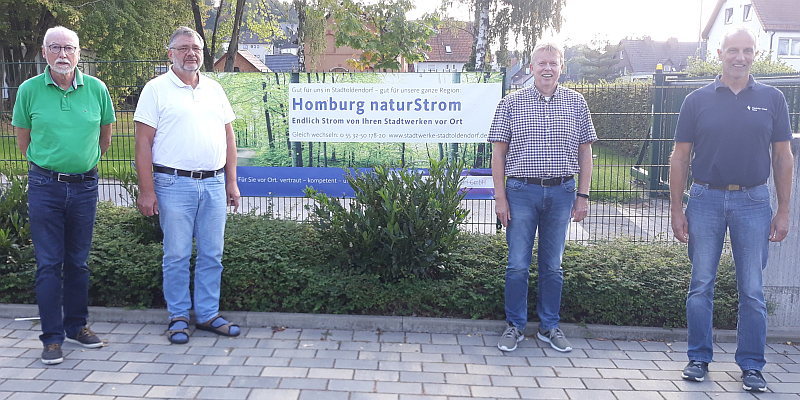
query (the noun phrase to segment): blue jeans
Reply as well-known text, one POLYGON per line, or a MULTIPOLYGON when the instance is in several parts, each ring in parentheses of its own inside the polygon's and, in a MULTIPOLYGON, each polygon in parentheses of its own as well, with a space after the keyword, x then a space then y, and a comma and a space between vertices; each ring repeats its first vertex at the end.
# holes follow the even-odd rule
POLYGON ((712 338, 714 285, 726 231, 729 230, 739 298, 737 333, 738 344, 735 359, 742 370, 762 370, 766 362, 764 357, 767 326, 767 310, 762 287, 762 270, 766 267, 768 255, 768 237, 772 214, 768 187, 764 185, 740 191, 727 191, 712 189, 694 183, 690 190, 690 198, 686 210, 689 232, 688 256, 692 264, 692 276, 686 304, 688 329, 688 359, 711 362, 713 355, 712 338))
POLYGON ((59 182, 54 178, 29 171, 28 197, 30 228, 37 266, 35 277, 35 289, 42 329, 41 340, 45 346, 54 343, 62 344, 66 335, 73 337, 87 324, 89 272, 86 262, 90 251, 98 197, 98 182, 96 172, 93 180, 71 183, 59 182))
POLYGON ((159 220, 164 234, 163 279, 163 290, 171 320, 180 316, 188 318, 192 303, 190 293, 190 259, 195 238, 197 251, 194 278, 194 304, 197 322, 206 322, 217 315, 219 308, 220 286, 223 267, 221 263, 223 251, 226 216, 226 195, 224 174, 204 179, 197 179, 161 173, 154 173, 154 187, 158 202, 159 220))
POLYGON ((541 321, 540 327, 547 330, 558 327, 563 279, 561 263, 576 190, 574 179, 557 186, 545 187, 510 178, 506 181, 506 197, 508 201, 511 218, 508 223, 506 236, 509 249, 508 262, 505 277, 505 303, 506 319, 509 324, 523 330, 527 323, 527 306, 529 270, 532 259, 532 251, 537 230, 539 230, 539 238, 537 258, 538 264, 538 286, 537 311, 541 321))

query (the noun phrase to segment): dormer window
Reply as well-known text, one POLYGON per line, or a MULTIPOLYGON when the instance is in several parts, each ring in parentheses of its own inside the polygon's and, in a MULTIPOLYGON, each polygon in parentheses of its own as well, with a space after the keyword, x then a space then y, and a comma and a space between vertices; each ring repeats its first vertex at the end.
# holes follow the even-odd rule
POLYGON ((445 45, 445 52, 448 54, 452 54, 452 50, 450 45, 445 45))
POLYGON ((726 10, 725 8, 724 24, 732 24, 733 8, 727 8, 726 10))
POLYGON ((743 21, 750 21, 751 19, 751 4, 747 4, 743 6, 743 21))

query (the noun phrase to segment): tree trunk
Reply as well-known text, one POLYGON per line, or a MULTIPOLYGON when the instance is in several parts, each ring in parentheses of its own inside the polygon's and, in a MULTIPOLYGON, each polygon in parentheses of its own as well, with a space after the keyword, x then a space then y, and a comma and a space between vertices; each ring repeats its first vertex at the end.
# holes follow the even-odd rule
POLYGON ((305 0, 293 0, 293 6, 297 12, 298 20, 298 28, 297 33, 298 49, 297 53, 298 57, 298 72, 306 72, 305 55, 305 38, 306 12, 305 12, 307 5, 305 0))
MULTIPOLYGON (((195 25, 195 29, 203 40, 204 44, 208 43, 207 42, 202 21, 201 11, 197 0, 191 0, 191 6, 195 25)), ((203 51, 204 57, 204 70, 207 72, 213 71, 213 55, 211 54, 211 50, 208 45, 204 45, 203 51)))
POLYGON ((478 24, 478 34, 476 38, 476 50, 475 71, 478 72, 484 71, 485 67, 486 51, 488 42, 489 24, 489 4, 490 0, 478 0, 480 10, 478 24))
POLYGON ((234 18, 234 23, 229 46, 226 55, 224 70, 226 72, 233 72, 234 68, 234 64, 238 50, 238 37, 239 37, 243 13, 245 5, 245 0, 236 0, 236 8, 234 18))
POLYGON ((210 51, 212 55, 212 61, 216 53, 216 38, 219 22, 221 11, 224 5, 224 0, 220 0, 220 1, 215 18, 214 26, 212 31, 211 46, 210 51))

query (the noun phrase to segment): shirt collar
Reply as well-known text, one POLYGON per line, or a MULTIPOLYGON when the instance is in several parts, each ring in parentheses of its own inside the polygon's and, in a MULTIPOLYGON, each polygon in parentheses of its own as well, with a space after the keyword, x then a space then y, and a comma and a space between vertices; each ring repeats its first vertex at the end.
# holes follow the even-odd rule
MULTIPOLYGON (((176 86, 181 87, 191 87, 191 85, 185 83, 176 75, 172 69, 174 65, 170 65, 167 74, 169 78, 176 86)), ((205 78, 202 74, 198 73, 199 78, 198 79, 198 83, 197 87, 201 86, 205 78)))
MULTIPOLYGON (((84 82, 83 81, 83 73, 76 67, 72 85, 73 89, 77 89, 78 86, 83 86, 84 82)), ((58 86, 52 78, 51 71, 49 64, 45 68, 45 81, 46 85, 51 85, 58 86)))
MULTIPOLYGON (((716 91, 720 89, 721 88, 728 88, 725 84, 721 82, 721 75, 717 75, 713 84, 714 86, 714 90, 716 91)), ((755 82, 754 78, 751 73, 751 75, 749 75, 749 80, 747 85, 746 88, 751 90, 754 88, 755 82)))
MULTIPOLYGON (((531 85, 533 92, 535 98, 541 101, 545 101, 545 96, 534 86, 536 85, 531 85)), ((560 84, 558 84, 556 88, 556 89, 551 97, 551 100, 556 97, 558 96, 559 92, 563 90, 560 84)))

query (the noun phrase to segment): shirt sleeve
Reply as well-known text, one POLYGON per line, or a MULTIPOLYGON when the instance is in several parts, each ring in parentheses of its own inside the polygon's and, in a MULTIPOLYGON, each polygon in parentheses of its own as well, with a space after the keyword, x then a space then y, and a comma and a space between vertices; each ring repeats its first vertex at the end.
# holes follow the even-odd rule
POLYGON ((598 138, 592 121, 591 116, 588 105, 581 94, 580 101, 580 118, 581 138, 580 143, 583 144, 596 141, 598 138))
POLYGON ((115 110, 114 112, 113 103, 106 85, 103 82, 102 86, 101 101, 101 120, 100 125, 102 126, 110 124, 116 121, 115 110))
POLYGON ((236 118, 229 100, 221 85, 217 85, 219 93, 220 91, 220 96, 222 100, 223 118, 224 123, 227 124, 233 122, 236 118))
POLYGON ((152 83, 147 83, 143 89, 139 97, 133 120, 136 122, 140 122, 157 129, 159 120, 158 111, 158 103, 156 94, 154 89, 152 83))
POLYGON ((511 129, 510 124, 511 118, 510 107, 508 103, 508 97, 507 97, 500 100, 495 112, 492 123, 489 130, 488 141, 491 142, 504 142, 509 143, 511 140, 511 129))
POLYGON ((779 142, 792 140, 792 133, 790 120, 787 103, 784 94, 775 88, 776 93, 774 104, 775 110, 771 142, 779 142))
POLYGON ((695 109, 692 105, 694 97, 691 92, 686 98, 681 106, 674 137, 674 141, 679 142, 687 142, 694 143, 696 139, 696 124, 695 109))
POLYGON ((30 112, 30 99, 29 92, 26 87, 25 82, 18 88, 17 95, 13 110, 12 119, 12 125, 19 128, 26 129, 31 129, 32 123, 30 112))

